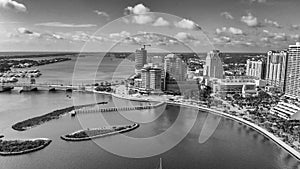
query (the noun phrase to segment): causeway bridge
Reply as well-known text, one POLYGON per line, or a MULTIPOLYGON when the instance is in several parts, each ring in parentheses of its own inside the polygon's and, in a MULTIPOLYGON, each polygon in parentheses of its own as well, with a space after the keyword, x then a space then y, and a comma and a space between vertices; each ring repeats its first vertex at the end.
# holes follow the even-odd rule
POLYGON ((45 90, 53 91, 58 90, 62 90, 71 92, 74 90, 85 91, 86 87, 83 85, 67 85, 59 84, 41 83, 32 84, 30 83, 0 83, 0 92, 8 91, 13 89, 13 88, 17 87, 21 88, 21 91, 28 91, 45 90))
POLYGON ((108 112, 121 111, 125 111, 142 110, 153 109, 166 104, 165 102, 160 102, 160 103, 152 105, 136 106, 118 107, 114 107, 102 108, 99 106, 90 107, 86 107, 79 109, 75 110, 76 114, 91 113, 108 112))

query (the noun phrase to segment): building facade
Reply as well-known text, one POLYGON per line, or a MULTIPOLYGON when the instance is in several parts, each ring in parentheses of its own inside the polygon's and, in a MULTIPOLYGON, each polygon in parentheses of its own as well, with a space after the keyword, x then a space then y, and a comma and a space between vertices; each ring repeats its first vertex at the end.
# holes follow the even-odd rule
POLYGON ((137 74, 141 73, 141 70, 147 62, 147 50, 143 48, 139 49, 141 50, 136 50, 135 57, 135 73, 137 74))
POLYGON ((220 52, 217 50, 215 50, 208 53, 206 59, 206 63, 204 67, 204 76, 211 78, 223 79, 224 75, 223 75, 224 73, 223 64, 219 56, 220 56, 220 52))
POLYGON ((246 68, 246 76, 249 76, 254 77, 260 79, 265 79, 266 73, 266 64, 265 60, 260 60, 254 61, 256 60, 249 60, 248 58, 246 68))
POLYGON ((287 65, 287 70, 286 77, 287 75, 285 90, 286 95, 292 97, 300 97, 300 42, 298 42, 294 45, 290 45, 289 47, 288 54, 289 55, 287 65))
POLYGON ((267 55, 267 63, 266 68, 267 66, 266 75, 266 81, 269 86, 272 86, 278 88, 281 92, 285 92, 286 80, 287 63, 288 59, 288 52, 286 51, 269 51, 267 55))
POLYGON ((173 78, 177 81, 184 81, 186 80, 187 70, 187 66, 182 59, 180 59, 177 55, 173 54, 169 54, 165 57, 164 62, 164 69, 165 77, 167 77, 166 75, 167 73, 173 78))
POLYGON ((162 74, 162 70, 160 68, 156 67, 143 67, 145 68, 141 69, 141 87, 139 87, 143 90, 150 91, 161 91, 162 87, 162 81, 161 83, 162 74))

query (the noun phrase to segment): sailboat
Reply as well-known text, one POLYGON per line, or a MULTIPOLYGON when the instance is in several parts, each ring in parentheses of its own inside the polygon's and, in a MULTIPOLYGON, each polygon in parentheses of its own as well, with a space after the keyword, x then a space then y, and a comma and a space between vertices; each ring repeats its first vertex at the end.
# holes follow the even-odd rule
POLYGON ((158 168, 156 169, 163 169, 162 166, 162 158, 160 158, 160 163, 158 168))

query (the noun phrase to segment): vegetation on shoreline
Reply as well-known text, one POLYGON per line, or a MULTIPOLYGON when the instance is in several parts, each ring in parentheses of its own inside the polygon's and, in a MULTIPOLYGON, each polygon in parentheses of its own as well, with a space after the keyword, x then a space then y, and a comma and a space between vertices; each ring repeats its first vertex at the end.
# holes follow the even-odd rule
POLYGON ((118 126, 99 128, 83 130, 78 131, 71 134, 68 134, 64 136, 61 136, 61 138, 67 141, 79 141, 88 140, 94 138, 107 136, 120 133, 127 132, 137 128, 140 125, 135 123, 136 124, 128 125, 118 126))
POLYGON ((0 138, 3 138, 4 136, 5 135, 0 135, 0 138))
POLYGON ((0 140, 0 155, 4 155, 2 156, 9 155, 18 155, 28 153, 42 149, 49 145, 51 142, 51 140, 45 139, 36 139, 32 140, 12 140, 8 141, 4 140, 0 140))
MULTIPOLYGON (((51 112, 47 114, 29 119, 25 120, 26 121, 19 122, 13 125, 12 128, 15 130, 20 131, 24 131, 30 128, 40 125, 44 123, 55 119, 59 119, 60 117, 61 116, 65 114, 74 110, 79 109, 85 107, 93 106, 96 104, 86 104, 88 105, 73 106, 57 110, 51 112)), ((101 103, 97 103, 98 106, 98 104, 102 104, 105 102, 99 102, 101 103)))

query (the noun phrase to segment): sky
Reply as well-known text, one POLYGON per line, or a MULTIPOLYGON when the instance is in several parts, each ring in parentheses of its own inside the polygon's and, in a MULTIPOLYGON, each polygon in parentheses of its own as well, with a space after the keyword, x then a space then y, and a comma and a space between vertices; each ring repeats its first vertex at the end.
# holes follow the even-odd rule
POLYGON ((104 0, 0 0, 0 52, 19 51, 82 51, 86 52, 133 51, 145 44, 151 44, 150 50, 157 51, 167 51, 178 52, 182 51, 205 52, 216 49, 226 52, 266 52, 270 50, 282 50, 300 40, 300 0, 178 0, 146 0, 142 1, 104 0))

